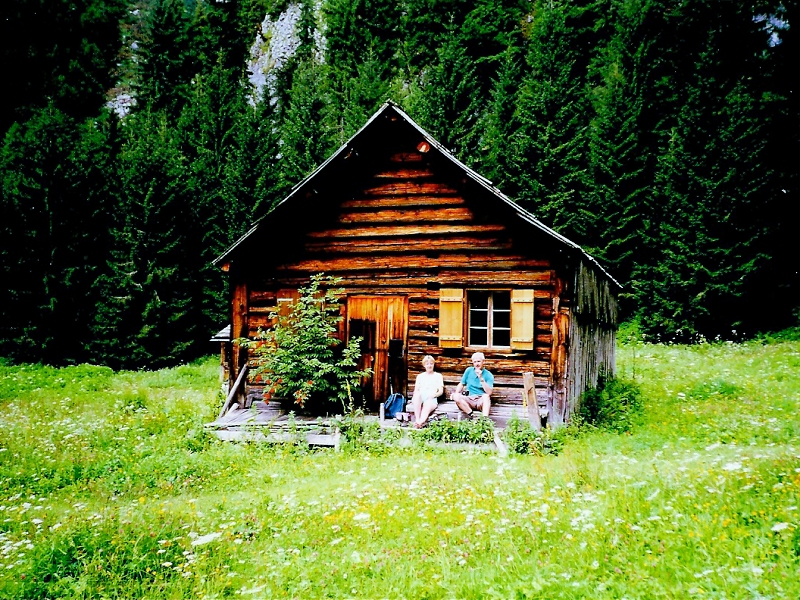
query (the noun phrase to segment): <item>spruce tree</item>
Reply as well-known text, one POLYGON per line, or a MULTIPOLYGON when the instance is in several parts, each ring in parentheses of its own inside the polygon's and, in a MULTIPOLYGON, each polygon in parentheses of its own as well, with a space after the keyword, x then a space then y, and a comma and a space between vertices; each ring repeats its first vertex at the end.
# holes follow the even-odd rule
POLYGON ((155 368, 197 357, 208 334, 201 317, 202 284, 198 272, 198 240, 202 235, 192 199, 187 190, 186 161, 180 150, 177 138, 168 127, 166 115, 143 114, 130 117, 126 125, 127 136, 119 157, 120 194, 113 231, 114 239, 107 271, 96 282, 98 305, 92 349, 98 360, 117 368, 155 368))
POLYGON ((410 109, 424 127, 428 129, 434 137, 457 156, 468 163, 472 163, 477 155, 478 133, 476 126, 480 117, 480 103, 474 92, 477 87, 476 71, 461 42, 456 28, 452 28, 444 39, 443 44, 438 51, 436 62, 430 66, 420 81, 418 95, 409 99, 410 109))
POLYGON ((137 51, 136 99, 139 110, 164 111, 173 119, 177 118, 191 94, 192 81, 197 72, 196 58, 193 51, 189 29, 189 22, 184 0, 154 0, 154 4, 146 15, 142 42, 137 51))
POLYGON ((542 3, 537 3, 529 29, 530 44, 526 59, 526 72, 518 98, 520 158, 528 167, 519 174, 519 202, 558 231, 580 242, 586 238, 594 217, 587 202, 588 182, 588 161, 585 151, 588 146, 590 111, 586 91, 587 71, 595 44, 595 22, 599 16, 591 8, 569 3, 542 3))
POLYGON ((103 263, 107 226, 107 199, 111 191, 110 163, 113 126, 102 120, 77 123, 53 107, 35 112, 29 121, 12 127, 6 137, 2 153, 3 234, 3 297, 1 303, 3 330, 0 338, 5 355, 19 360, 44 361, 54 365, 84 360, 83 348, 88 341, 88 326, 93 314, 93 302, 87 301, 98 266, 103 263))

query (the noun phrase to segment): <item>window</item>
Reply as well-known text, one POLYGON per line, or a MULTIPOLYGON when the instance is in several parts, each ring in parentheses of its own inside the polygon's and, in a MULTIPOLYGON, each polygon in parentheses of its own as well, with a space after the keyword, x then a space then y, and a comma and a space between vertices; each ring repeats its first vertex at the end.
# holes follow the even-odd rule
POLYGON ((509 348, 511 344, 511 293, 507 291, 468 291, 468 327, 469 333, 468 344, 475 347, 498 348, 509 348))
POLYGON ((510 348, 515 351, 533 351, 535 343, 534 289, 496 290, 466 290, 462 288, 441 288, 439 294, 439 344, 441 348, 462 348, 466 345, 488 349, 499 348, 506 349, 510 348))

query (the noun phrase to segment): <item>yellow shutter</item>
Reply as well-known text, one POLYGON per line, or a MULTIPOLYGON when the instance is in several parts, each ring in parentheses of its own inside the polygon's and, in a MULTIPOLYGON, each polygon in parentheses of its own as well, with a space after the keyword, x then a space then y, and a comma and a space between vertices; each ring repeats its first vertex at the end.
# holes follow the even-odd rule
POLYGON ((534 350, 534 293, 532 289, 511 290, 511 348, 515 350, 534 350))
POLYGON ((439 295, 439 345, 443 348, 461 348, 463 345, 463 323, 464 289, 442 288, 439 295))

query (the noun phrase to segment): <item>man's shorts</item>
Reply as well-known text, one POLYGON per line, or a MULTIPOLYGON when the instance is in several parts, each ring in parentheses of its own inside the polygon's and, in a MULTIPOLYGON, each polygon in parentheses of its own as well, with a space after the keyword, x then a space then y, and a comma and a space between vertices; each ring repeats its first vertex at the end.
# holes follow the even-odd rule
POLYGON ((466 396, 466 394, 464 398, 471 409, 476 410, 482 410, 484 395, 472 395, 466 396))

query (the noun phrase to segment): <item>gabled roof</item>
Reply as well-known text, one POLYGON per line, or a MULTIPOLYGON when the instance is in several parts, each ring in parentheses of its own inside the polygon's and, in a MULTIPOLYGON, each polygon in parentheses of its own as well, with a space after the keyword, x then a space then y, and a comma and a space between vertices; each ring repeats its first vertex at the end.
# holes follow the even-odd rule
POLYGON ((340 156, 348 152, 371 126, 378 119, 386 113, 392 111, 420 133, 423 138, 445 158, 458 168, 469 178, 508 206, 523 222, 553 238, 556 242, 578 252, 600 272, 618 287, 622 287, 598 262, 577 244, 543 224, 530 213, 506 196, 487 179, 464 164, 420 126, 393 101, 387 100, 362 127, 324 162, 291 189, 289 194, 268 213, 256 221, 251 228, 220 256, 213 261, 214 266, 227 261, 236 248, 257 231, 264 220, 274 212, 297 196, 301 197, 320 173, 340 156))
POLYGON ((231 341, 231 326, 230 324, 215 334, 209 341, 214 342, 226 342, 231 341))

